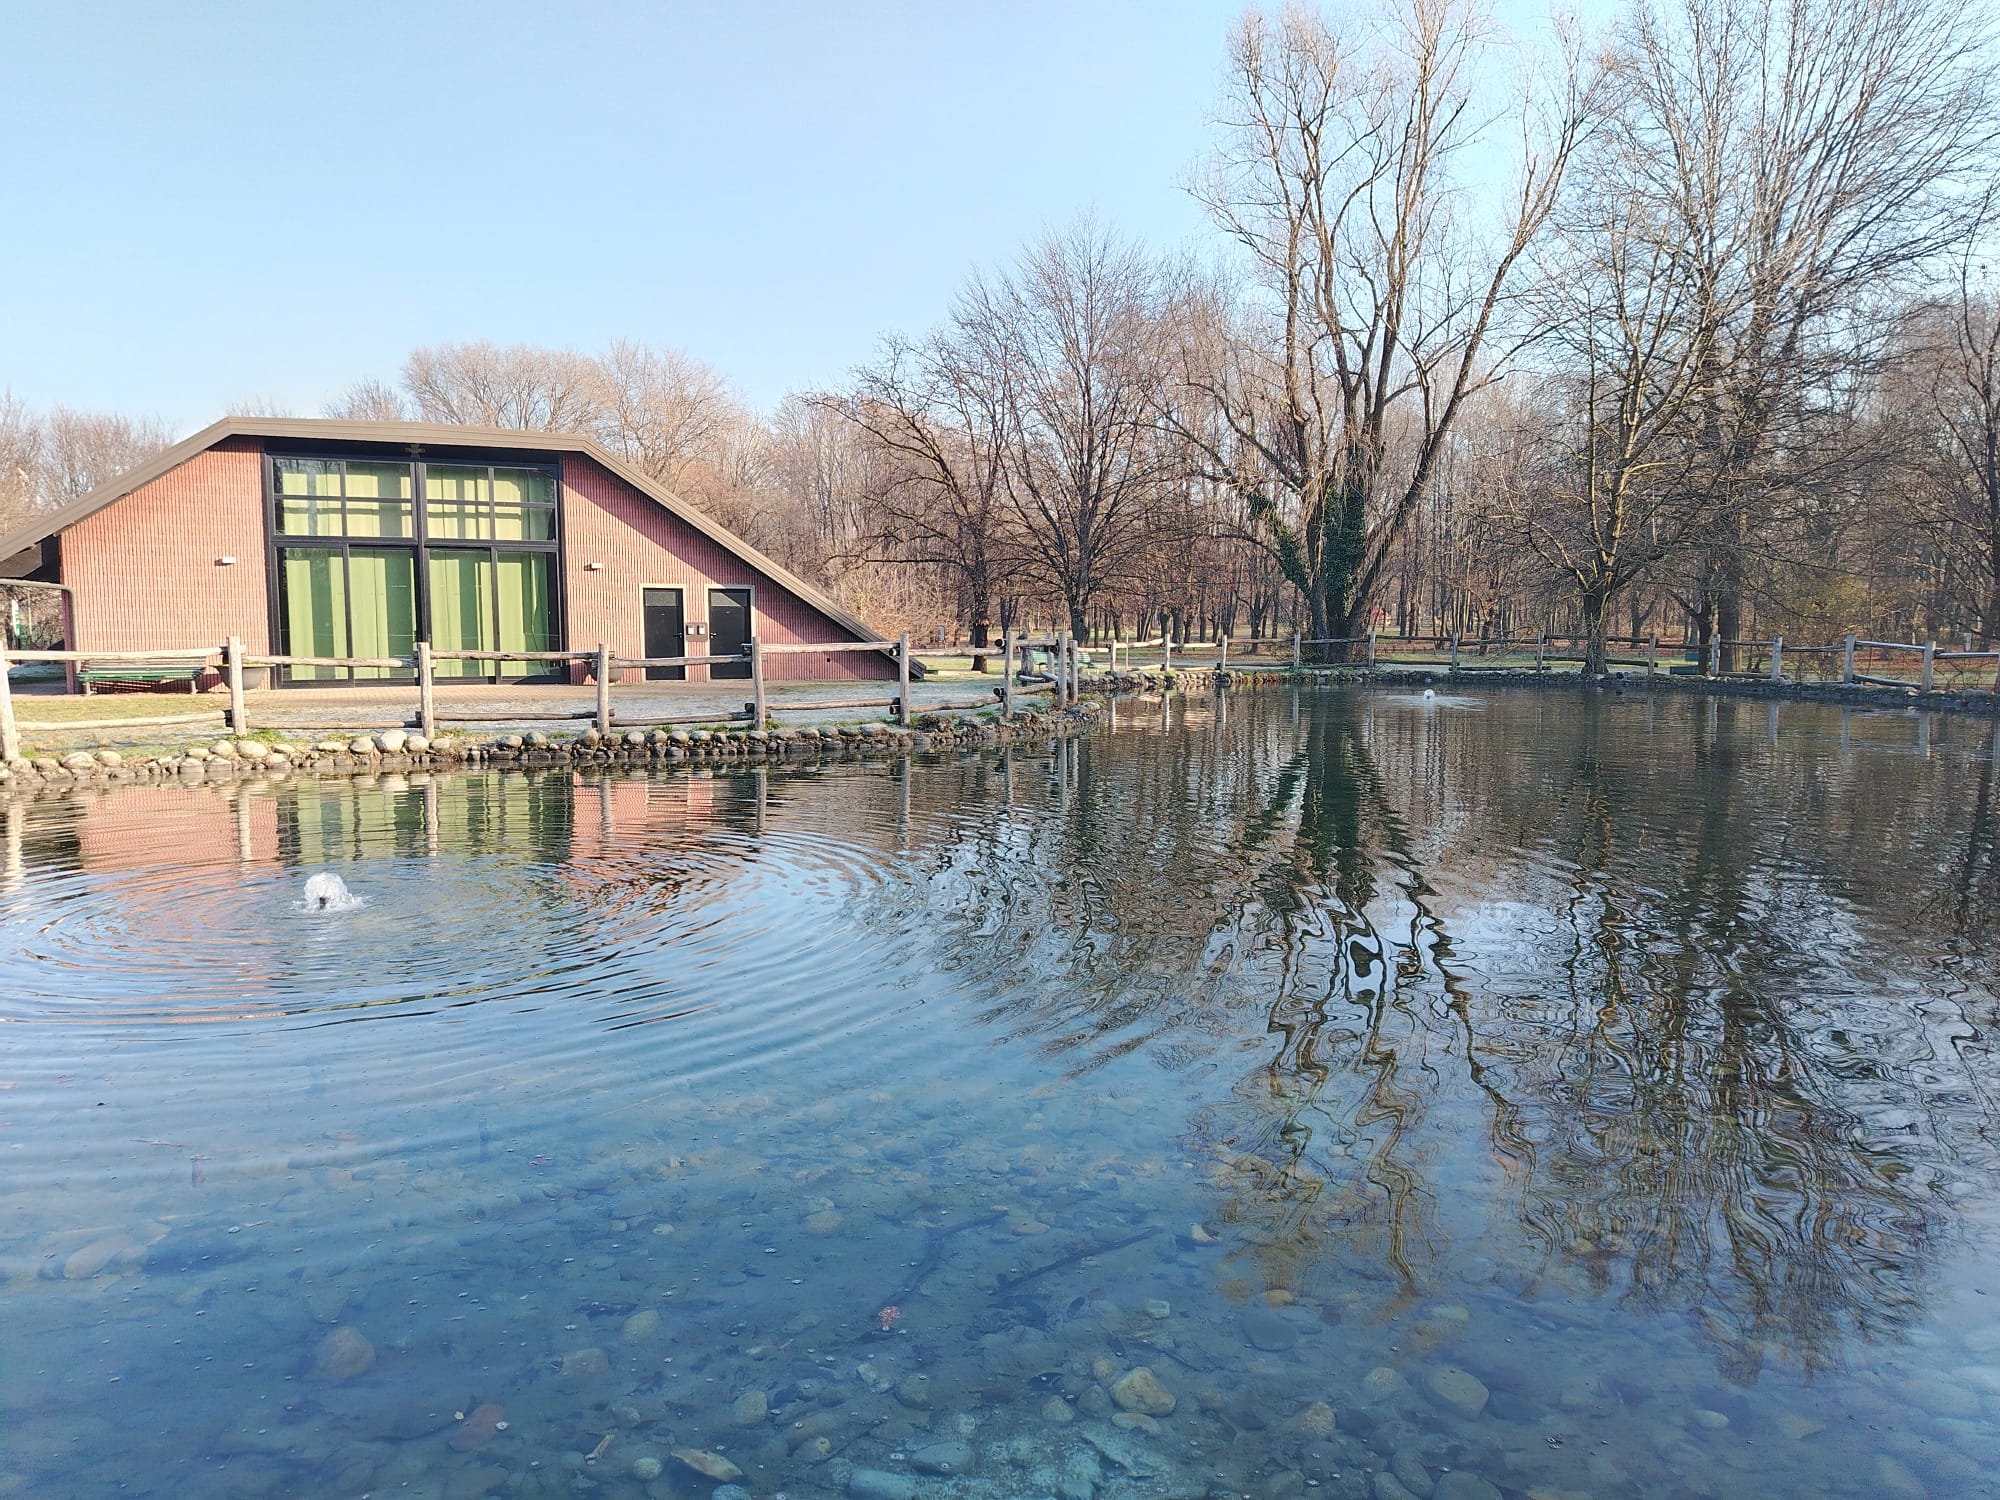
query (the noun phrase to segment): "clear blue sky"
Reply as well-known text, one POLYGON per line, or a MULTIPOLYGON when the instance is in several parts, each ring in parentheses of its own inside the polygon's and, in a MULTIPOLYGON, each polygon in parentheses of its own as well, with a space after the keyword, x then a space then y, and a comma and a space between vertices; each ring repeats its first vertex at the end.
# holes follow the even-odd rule
POLYGON ((356 378, 392 375, 411 345, 479 337, 593 349, 620 335, 684 348, 718 367, 752 404, 768 409, 788 390, 837 381, 888 331, 929 326, 971 268, 1003 261, 1039 229, 1092 209, 1117 228, 1163 246, 1196 242, 1204 227, 1182 184, 1206 147, 1236 0, 1012 0, 992 4, 462 3, 186 3, 0 0, 0 139, 7 141, 6 226, 0 233, 0 385, 36 407, 60 403, 160 417, 183 433, 254 397, 309 415, 356 378))

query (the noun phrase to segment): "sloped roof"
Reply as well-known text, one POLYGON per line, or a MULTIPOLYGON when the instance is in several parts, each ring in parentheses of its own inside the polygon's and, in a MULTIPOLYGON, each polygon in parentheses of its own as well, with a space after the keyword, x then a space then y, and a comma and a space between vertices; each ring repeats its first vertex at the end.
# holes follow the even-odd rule
POLYGON ((820 589, 793 574, 586 435, 426 423, 242 416, 224 418, 163 451, 146 463, 70 503, 0 537, 0 558, 9 558, 86 519, 221 442, 234 437, 296 439, 406 447, 499 448, 580 455, 595 462, 707 538, 797 595, 858 639, 894 644, 838 605, 820 589))

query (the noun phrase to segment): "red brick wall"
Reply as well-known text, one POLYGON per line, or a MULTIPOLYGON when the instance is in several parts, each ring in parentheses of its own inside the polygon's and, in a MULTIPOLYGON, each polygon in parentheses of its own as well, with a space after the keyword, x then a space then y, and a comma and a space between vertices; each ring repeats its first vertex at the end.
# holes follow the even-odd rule
POLYGON ((195 457, 61 533, 62 580, 74 591, 70 648, 82 651, 153 650, 220 645, 228 635, 239 635, 253 654, 270 651, 260 449, 256 439, 234 437, 195 457), (217 557, 235 556, 232 566, 217 566, 217 557))
MULTIPOLYGON (((589 649, 602 640, 618 655, 643 655, 643 589, 680 587, 687 621, 706 622, 708 587, 750 585, 753 589, 753 633, 767 644, 852 640, 852 634, 772 579, 750 567, 596 463, 578 456, 563 462, 566 588, 569 650, 589 649), (602 570, 590 571, 587 564, 602 563, 602 570)), ((838 680, 895 678, 894 660, 873 653, 784 654, 769 658, 767 676, 772 680, 838 680)), ((706 638, 690 637, 687 654, 704 654, 706 638)), ((704 680, 706 668, 688 668, 690 680, 704 680)))

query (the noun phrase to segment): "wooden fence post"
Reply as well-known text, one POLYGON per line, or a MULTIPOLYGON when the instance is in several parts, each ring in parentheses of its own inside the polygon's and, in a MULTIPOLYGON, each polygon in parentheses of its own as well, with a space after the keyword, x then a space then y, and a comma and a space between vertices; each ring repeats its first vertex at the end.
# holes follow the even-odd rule
POLYGON ((1719 675, 1720 669, 1721 639, 1719 633, 1711 637, 1709 648, 1708 675, 1712 677, 1719 675))
POLYGON ((1772 682, 1779 682, 1783 681, 1782 670, 1782 658, 1783 642, 1782 635, 1777 635, 1773 637, 1769 677, 1772 682))
POLYGON ((611 731, 610 665, 611 655, 609 645, 601 642, 597 648, 595 661, 597 697, 596 712, 596 726, 600 734, 608 736, 611 731))
POLYGON ((1931 641, 1923 647, 1921 689, 1925 692, 1929 692, 1933 689, 1934 661, 1936 650, 1936 641, 1931 641))
POLYGON ((1842 680, 1845 685, 1853 683, 1855 676, 1855 658, 1857 639, 1856 635, 1850 634, 1845 637, 1843 652, 1842 680))
POLYGON ((1539 673, 1545 670, 1546 664, 1546 632, 1538 632, 1537 638, 1535 670, 1539 673))
POLYGON ((1291 666, 1293 671, 1297 672, 1301 666, 1301 632, 1296 626, 1293 633, 1291 666))
POLYGON ((899 636, 897 647, 899 694, 897 708, 897 720, 900 728, 909 728, 911 721, 911 706, 910 637, 906 631, 899 636))
POLYGON ((1163 671, 1171 669, 1171 639, 1169 630, 1163 626, 1161 637, 1162 661, 1163 671))
POLYGON ((229 722, 232 734, 240 736, 248 732, 245 709, 243 675, 243 644, 240 638, 232 635, 226 639, 224 648, 225 668, 229 698, 229 722))
POLYGON ((1460 636, 1455 632, 1450 636, 1449 643, 1450 670, 1455 673, 1459 667, 1460 636))
POLYGON ((436 738, 435 678, 431 643, 425 640, 416 644, 419 701, 418 712, 420 731, 427 741, 436 738))
POLYGON ((767 698, 763 649, 759 638, 753 636, 748 643, 751 664, 753 729, 762 730, 766 727, 767 713, 767 698))
POLYGON ((1376 666, 1376 632, 1372 627, 1367 634, 1367 668, 1372 672, 1376 666))
POLYGON ((10 676, 11 662, 4 637, 0 637, 0 758, 10 762, 20 758, 21 744, 12 697, 10 676))
POLYGON ((1228 665, 1228 639, 1226 633, 1221 633, 1218 638, 1219 644, 1219 660, 1218 671, 1226 670, 1228 665))
POLYGON ((1011 721, 1014 716, 1014 704, 1016 661, 1016 632, 1012 627, 1003 631, 1003 675, 1002 712, 1003 720, 1011 721))
POLYGON ((1648 642, 1647 675, 1652 675, 1657 671, 1658 649, 1658 634, 1655 632, 1649 635, 1648 642))

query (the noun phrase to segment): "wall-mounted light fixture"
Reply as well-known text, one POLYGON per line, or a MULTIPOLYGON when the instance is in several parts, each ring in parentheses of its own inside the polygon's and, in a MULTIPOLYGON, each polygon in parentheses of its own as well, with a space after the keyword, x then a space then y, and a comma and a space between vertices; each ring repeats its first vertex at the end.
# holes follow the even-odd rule
POLYGON ((604 568, 604 563, 597 561, 593 561, 585 564, 586 571, 602 571, 604 568))
POLYGON ((234 566, 237 562, 237 558, 233 556, 221 556, 216 559, 216 566, 234 566))

